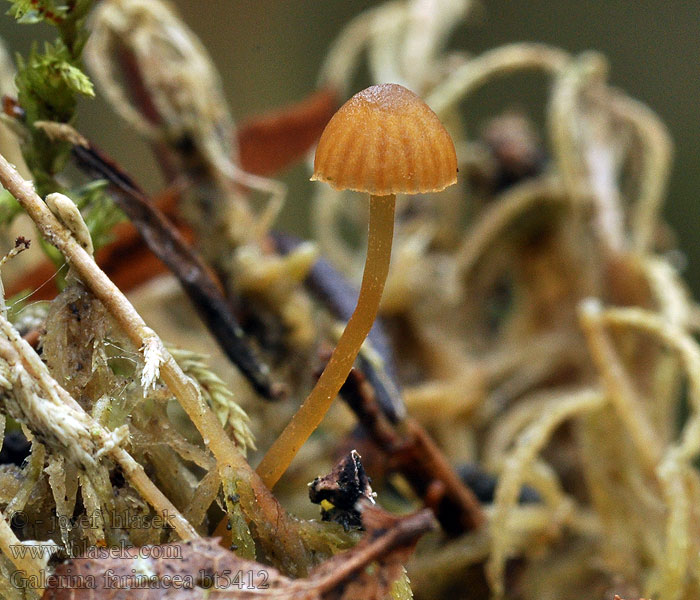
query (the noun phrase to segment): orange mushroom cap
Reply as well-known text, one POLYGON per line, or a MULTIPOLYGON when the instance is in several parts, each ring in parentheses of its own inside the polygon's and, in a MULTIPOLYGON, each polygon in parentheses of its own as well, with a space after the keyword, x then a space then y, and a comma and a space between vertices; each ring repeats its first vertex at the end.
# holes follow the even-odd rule
POLYGON ((324 181, 336 189, 348 189, 377 195, 426 193, 440 191, 456 182, 457 160, 454 145, 450 136, 434 112, 414 93, 399 84, 383 84, 370 87, 354 95, 332 117, 322 134, 316 150, 312 180, 324 181))

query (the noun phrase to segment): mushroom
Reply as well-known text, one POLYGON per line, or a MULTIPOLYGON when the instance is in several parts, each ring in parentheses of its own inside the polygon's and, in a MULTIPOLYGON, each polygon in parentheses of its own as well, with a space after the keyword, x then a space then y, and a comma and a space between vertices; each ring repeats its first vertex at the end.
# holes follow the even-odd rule
POLYGON ((453 142, 436 115, 416 94, 398 84, 384 84, 367 88, 349 99, 331 119, 322 134, 316 150, 312 180, 323 181, 340 190, 354 190, 370 194, 368 247, 365 267, 357 305, 325 369, 310 394, 263 458, 257 471, 269 488, 275 485, 303 444, 320 423, 350 372, 356 357, 376 317, 389 267, 394 225, 395 194, 414 194, 440 191, 456 182, 457 160, 453 142))

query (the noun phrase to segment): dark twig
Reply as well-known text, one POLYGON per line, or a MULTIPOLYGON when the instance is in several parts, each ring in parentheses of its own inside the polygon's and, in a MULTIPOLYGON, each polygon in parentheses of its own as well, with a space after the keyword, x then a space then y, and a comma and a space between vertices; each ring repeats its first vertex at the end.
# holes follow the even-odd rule
POLYGON ((403 421, 401 431, 389 421, 380 409, 372 387, 358 370, 353 369, 341 391, 341 395, 380 450, 386 454, 389 468, 402 474, 414 490, 433 511, 445 532, 455 536, 480 526, 485 519, 478 500, 470 489, 465 486, 427 432, 413 419, 408 418, 403 421))
POLYGON ((158 209, 153 206, 138 185, 111 160, 90 144, 90 147, 74 146, 73 155, 82 168, 108 181, 114 193, 114 200, 135 226, 151 251, 168 266, 178 279, 208 328, 230 360, 235 364, 257 392, 267 399, 276 399, 282 395, 282 386, 271 382, 269 376, 269 368, 256 357, 246 338, 245 334, 233 315, 230 304, 223 294, 217 278, 203 261, 187 244, 180 234, 168 221, 158 209))
POLYGON ((411 481, 415 491, 428 500, 427 504, 434 510, 445 530, 449 533, 459 533, 479 527, 485 520, 480 504, 473 492, 464 485, 434 441, 421 425, 413 419, 407 419, 403 422, 408 432, 406 444, 394 454, 394 459, 400 463, 402 474, 411 481))
MULTIPOLYGON (((399 388, 391 346, 380 321, 376 321, 369 334, 368 338, 373 348, 382 358, 383 367, 379 369, 360 354, 358 362, 361 371, 374 390, 379 405, 384 413, 392 423, 398 423, 405 415, 405 408, 399 388)), ((331 312, 337 318, 344 321, 349 319, 357 303, 358 292, 327 260, 320 258, 315 263, 305 281, 306 286, 331 312)), ((280 254, 287 254, 299 245, 302 240, 286 233, 274 231, 270 234, 280 254)))

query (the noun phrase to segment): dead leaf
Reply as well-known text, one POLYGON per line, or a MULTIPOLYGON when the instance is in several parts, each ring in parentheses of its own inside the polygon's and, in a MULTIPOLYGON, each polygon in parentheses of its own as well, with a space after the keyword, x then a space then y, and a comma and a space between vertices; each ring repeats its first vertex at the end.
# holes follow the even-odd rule
POLYGON ((337 108, 337 93, 328 89, 322 89, 299 103, 244 121, 238 128, 238 137, 241 166, 247 171, 261 175, 270 175, 278 172, 303 158, 320 136, 323 130, 337 108))
POLYGON ((284 600, 382 600, 401 573, 403 564, 411 554, 419 537, 434 527, 436 523, 428 509, 403 517, 395 516, 363 500, 360 510, 367 533, 355 547, 320 564, 306 578, 290 579, 272 567, 240 558, 219 546, 217 538, 197 539, 186 542, 136 548, 92 548, 85 557, 71 559, 58 566, 53 575, 48 577, 42 600, 156 600, 166 597, 170 600, 247 600, 255 598, 269 598, 284 600))

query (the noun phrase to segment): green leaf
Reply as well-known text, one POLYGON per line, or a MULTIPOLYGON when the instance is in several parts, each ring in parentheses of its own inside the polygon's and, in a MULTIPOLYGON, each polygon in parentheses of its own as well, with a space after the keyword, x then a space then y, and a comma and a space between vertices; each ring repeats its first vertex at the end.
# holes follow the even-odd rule
POLYGON ((41 51, 34 45, 27 59, 17 58, 18 72, 15 80, 18 90, 18 100, 26 115, 26 124, 31 135, 31 140, 23 145, 23 155, 28 166, 31 171, 38 191, 42 196, 52 191, 62 191, 54 176, 62 171, 70 155, 71 145, 65 142, 50 140, 44 132, 31 126, 39 120, 69 123, 74 119, 78 95, 94 96, 92 84, 73 59, 68 49, 62 41, 58 40, 54 44, 46 43, 41 51))
POLYGON ((56 68, 60 70, 61 76, 70 89, 76 92, 89 97, 94 97, 94 87, 89 77, 78 68, 66 62, 64 62, 56 65, 56 68))
POLYGON ((18 72, 15 80, 18 91, 18 101, 25 113, 25 122, 31 138, 22 144, 22 152, 26 163, 32 174, 37 191, 43 196, 50 192, 64 191, 55 176, 63 170, 70 156, 71 144, 50 139, 43 130, 32 127, 37 120, 70 123, 74 120, 78 96, 94 97, 95 93, 92 82, 82 69, 80 58, 89 33, 84 24, 96 0, 8 0, 12 7, 7 11, 21 23, 28 24, 43 21, 54 25, 60 38, 52 44, 46 43, 41 53, 34 44, 27 60, 17 57, 18 72))
POLYGON ((26 24, 31 24, 45 20, 55 23, 62 21, 68 16, 70 11, 68 5, 62 2, 56 2, 53 0, 8 0, 12 5, 8 11, 8 14, 14 17, 19 23, 26 24))
MULTIPOLYGON (((25 110, 29 109, 22 101, 22 93, 31 102, 31 94, 35 94, 38 99, 48 106, 58 108, 61 113, 71 105, 71 112, 75 102, 72 94, 67 92, 73 92, 92 97, 94 93, 93 85, 88 76, 75 65, 66 46, 59 40, 53 44, 45 43, 43 54, 38 51, 36 45, 32 48, 28 61, 18 60, 18 74, 16 79, 20 95, 20 103, 25 110)), ((66 123, 66 119, 54 119, 61 121, 66 123)), ((42 118, 50 116, 44 114, 42 118)))
POLYGON ((413 595, 408 576, 404 567, 401 576, 391 585, 391 600, 413 600, 413 595))

